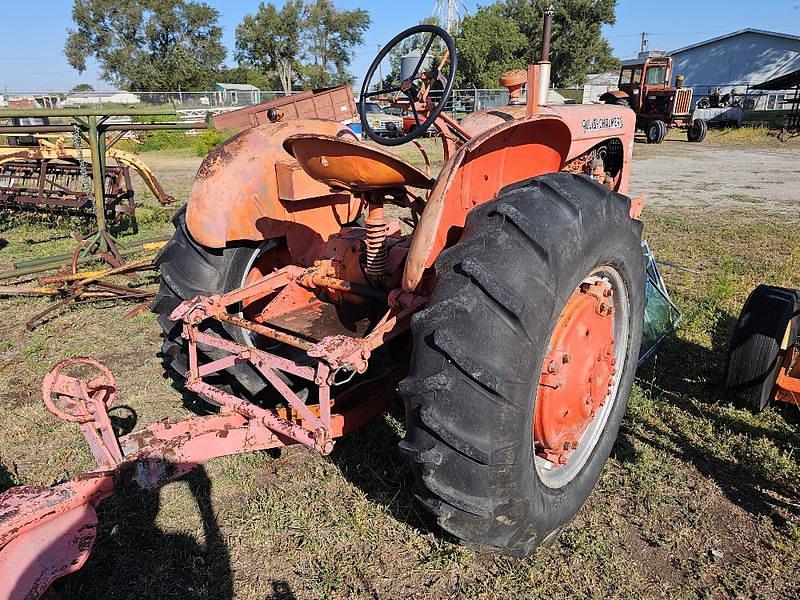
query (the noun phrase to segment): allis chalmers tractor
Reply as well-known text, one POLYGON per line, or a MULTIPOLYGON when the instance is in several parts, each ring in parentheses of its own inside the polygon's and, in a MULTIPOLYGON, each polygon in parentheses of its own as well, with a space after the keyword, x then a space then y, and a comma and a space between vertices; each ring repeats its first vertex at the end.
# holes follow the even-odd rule
POLYGON ((175 217, 176 233, 158 258, 163 284, 153 306, 165 335, 163 354, 186 389, 220 408, 216 413, 173 423, 160 422, 117 439, 106 412, 116 390, 111 372, 85 358, 63 362, 44 382, 45 401, 55 415, 80 424, 99 463, 98 469, 52 488, 18 487, 0 495, 0 545, 1 597, 36 596, 54 579, 83 565, 93 544, 97 504, 123 486, 153 489, 184 474, 200 462, 217 456, 301 444, 327 456, 338 439, 386 409, 398 387, 405 404, 407 433, 400 445, 417 475, 417 497, 445 529, 468 544, 521 556, 555 537, 587 499, 613 446, 635 375, 645 304, 645 264, 641 244, 640 203, 627 197, 636 116, 626 107, 607 105, 545 106, 549 79, 549 30, 546 26, 543 61, 527 70, 527 102, 473 114, 457 123, 442 112, 457 73, 457 54, 452 38, 438 26, 420 25, 398 35, 379 53, 366 75, 359 108, 372 97, 387 97, 414 117, 415 130, 392 140, 378 136, 361 116, 366 135, 380 145, 409 143, 436 127, 446 162, 436 178, 374 145, 358 141, 348 128, 330 120, 280 120, 245 131, 207 157, 200 168, 187 207, 175 217), (396 87, 376 90, 370 85, 380 61, 407 38, 421 35, 427 40, 417 69, 396 87), (432 81, 445 83, 435 102, 428 95, 432 81), (437 58, 423 70, 428 51, 437 58))
MULTIPOLYGON (((671 87, 672 59, 661 52, 641 52, 638 59, 624 61, 621 66, 618 89, 607 92, 600 97, 601 101, 610 104, 627 106, 633 109, 636 114, 636 127, 644 132, 648 143, 659 144, 665 139, 669 128, 678 127, 686 128, 688 142, 702 142, 707 132, 707 123, 701 119, 692 117, 691 107, 693 91, 689 88, 685 88, 679 83, 678 87, 671 87)), ((682 83, 682 77, 677 78, 682 83)))
POLYGON ((726 372, 726 384, 731 390, 740 394, 754 412, 761 412, 774 400, 800 406, 800 355, 797 347, 800 330, 800 290, 796 290, 766 285, 760 285, 750 294, 743 307, 732 337, 726 372))

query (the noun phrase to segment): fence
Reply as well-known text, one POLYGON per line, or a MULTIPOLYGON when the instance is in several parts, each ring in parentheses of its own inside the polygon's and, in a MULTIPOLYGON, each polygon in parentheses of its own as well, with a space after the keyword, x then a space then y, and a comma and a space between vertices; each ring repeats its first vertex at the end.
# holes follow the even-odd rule
MULTIPOLYGON (((42 107, 142 106, 155 106, 174 105, 185 118, 201 118, 208 112, 215 113, 247 106, 287 95, 284 91, 229 88, 220 90, 196 92, 167 91, 157 92, 96 91, 75 93, 65 92, 7 92, 0 95, 0 106, 31 106, 31 101, 42 107)), ((768 111, 786 109, 784 101, 794 96, 792 91, 767 92, 750 89, 748 85, 732 86, 728 84, 694 84, 686 86, 693 89, 695 105, 700 98, 708 96, 709 91, 719 87, 723 93, 729 93, 735 89, 734 97, 740 100, 745 110, 768 111)), ((445 107, 445 111, 459 118, 472 112, 505 105, 508 101, 507 89, 455 89, 445 107)), ((571 100, 580 101, 580 90, 559 90, 571 100)))

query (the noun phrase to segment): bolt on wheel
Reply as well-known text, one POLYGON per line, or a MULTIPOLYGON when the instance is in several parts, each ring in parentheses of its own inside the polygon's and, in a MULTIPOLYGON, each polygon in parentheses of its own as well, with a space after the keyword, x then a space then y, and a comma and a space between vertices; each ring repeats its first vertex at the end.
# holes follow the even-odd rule
POLYGON ((623 372, 628 338, 629 308, 628 294, 622 277, 613 266, 603 266, 592 272, 575 290, 566 303, 553 331, 543 363, 536 393, 532 428, 536 471, 546 486, 557 488, 570 482, 584 465, 599 440, 615 402, 620 378, 617 374, 623 372))

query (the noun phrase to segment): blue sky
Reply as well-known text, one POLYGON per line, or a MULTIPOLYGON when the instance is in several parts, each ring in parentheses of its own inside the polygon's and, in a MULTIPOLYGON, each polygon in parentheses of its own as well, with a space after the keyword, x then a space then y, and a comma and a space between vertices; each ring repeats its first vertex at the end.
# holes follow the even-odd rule
MULTIPOLYGON (((664 10, 656 10, 657 0, 618 0, 616 26, 606 28, 605 32, 617 56, 623 58, 634 56, 639 48, 639 36, 642 31, 650 32, 651 48, 671 50, 718 35, 749 27, 800 35, 800 0, 667 0, 664 10)), ((4 26, 0 38, 0 91, 65 90, 80 82, 90 83, 97 89, 111 89, 110 84, 100 81, 94 64, 90 61, 88 71, 81 75, 67 64, 62 52, 67 28, 70 23, 71 0, 41 0, 30 2, 6 1, 2 2, 4 26)), ((407 0, 400 2, 381 0, 334 0, 340 8, 365 8, 370 12, 373 23, 366 36, 365 45, 356 49, 352 70, 360 81, 379 45, 403 29, 412 25, 433 12, 434 0, 407 0)), ((235 28, 245 14, 254 12, 259 0, 205 0, 218 9, 231 63, 235 28)), ((478 1, 466 0, 465 5, 472 12, 478 4, 489 4, 489 0, 478 1)))

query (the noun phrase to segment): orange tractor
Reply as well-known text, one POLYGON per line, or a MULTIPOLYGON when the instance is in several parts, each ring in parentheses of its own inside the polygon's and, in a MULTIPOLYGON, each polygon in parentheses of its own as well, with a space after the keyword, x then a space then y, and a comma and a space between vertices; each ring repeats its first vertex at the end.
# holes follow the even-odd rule
POLYGON ((627 197, 636 116, 629 108, 610 105, 546 106, 550 67, 548 14, 542 61, 521 74, 527 80, 527 102, 473 114, 457 123, 441 111, 453 88, 458 59, 453 39, 437 26, 421 25, 401 33, 380 52, 366 75, 359 106, 379 95, 411 114, 417 127, 398 139, 380 138, 361 117, 367 136, 384 146, 412 142, 435 126, 445 156, 438 177, 359 139, 337 121, 280 118, 242 133, 204 159, 186 207, 175 218, 176 233, 157 258, 163 282, 153 305, 164 334, 163 355, 186 389, 220 408, 218 412, 173 423, 156 423, 117 440, 105 415, 116 388, 111 373, 89 360, 66 361, 50 374, 44 386, 45 401, 55 415, 80 424, 97 459, 99 469, 49 489, 15 488, 0 496, 0 570, 11 563, 29 565, 14 589, 43 590, 53 579, 81 567, 92 547, 98 502, 127 485, 153 490, 212 457, 299 444, 328 455, 337 439, 386 409, 398 387, 405 404, 407 431, 401 445, 417 476, 417 497, 445 529, 468 544, 522 556, 555 536, 586 501, 612 449, 632 385, 641 343, 646 297, 639 202, 627 197), (417 69, 396 88, 375 90, 371 81, 381 60, 410 36, 423 36, 424 48, 417 69), (443 84, 434 101, 428 94, 435 81, 443 84))
POLYGON ((620 71, 618 89, 607 92, 600 97, 601 101, 610 104, 628 106, 636 112, 636 127, 645 133, 647 143, 659 144, 664 141, 669 128, 686 128, 688 142, 703 142, 707 133, 707 123, 702 119, 693 117, 692 108, 693 90, 682 86, 683 77, 677 76, 678 86, 674 87, 670 85, 672 70, 672 59, 661 51, 641 52, 639 58, 623 61, 620 71))

